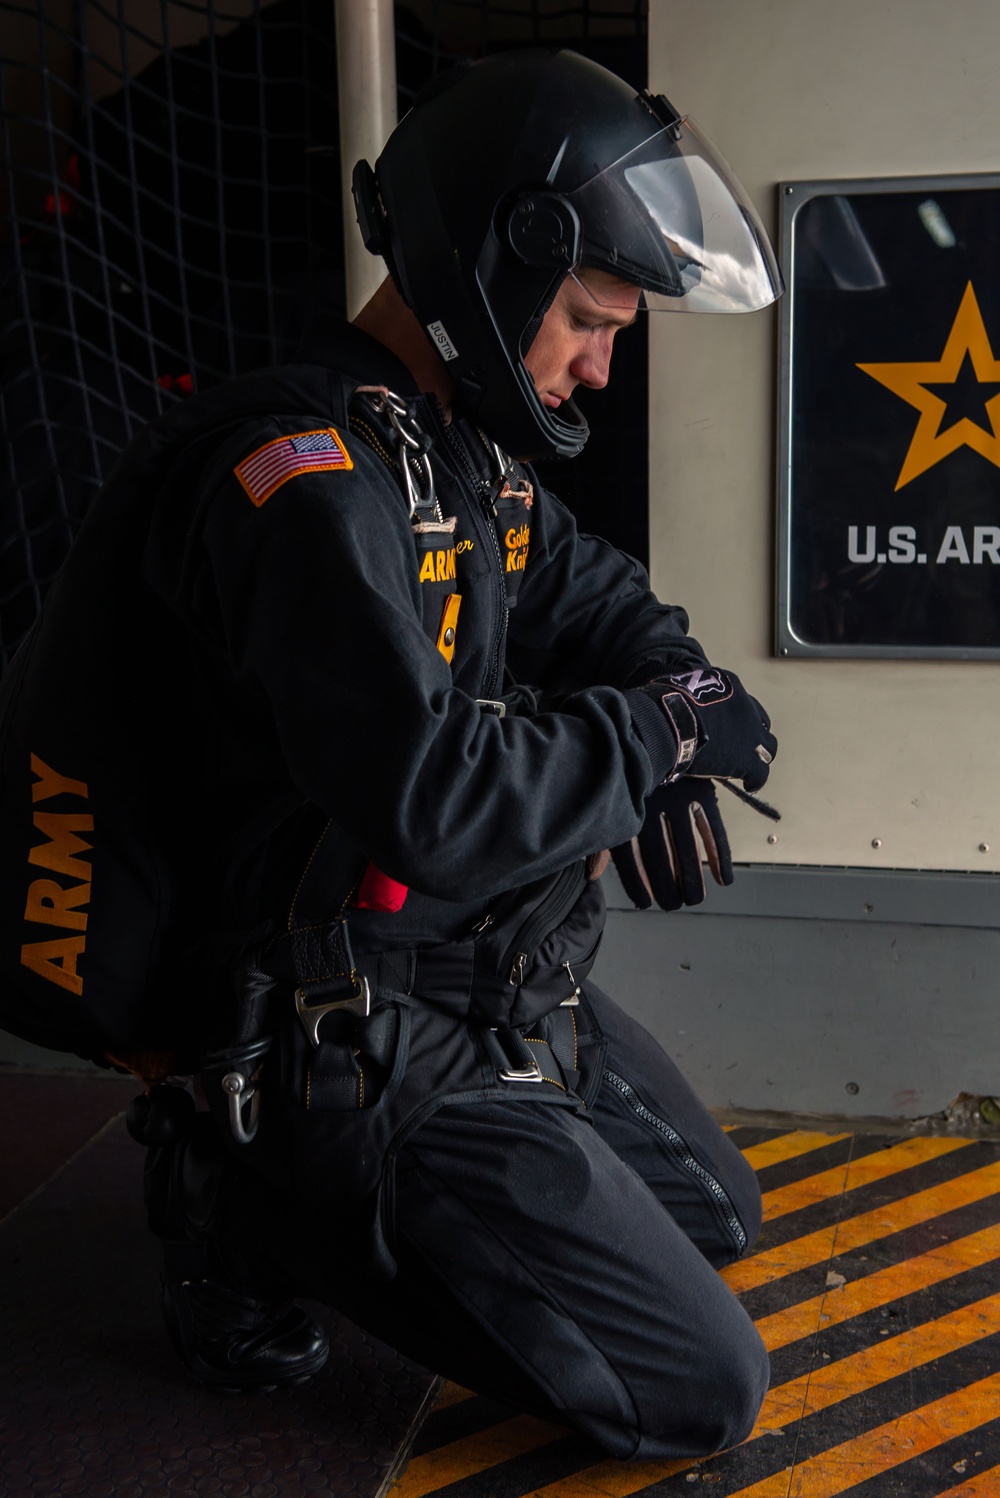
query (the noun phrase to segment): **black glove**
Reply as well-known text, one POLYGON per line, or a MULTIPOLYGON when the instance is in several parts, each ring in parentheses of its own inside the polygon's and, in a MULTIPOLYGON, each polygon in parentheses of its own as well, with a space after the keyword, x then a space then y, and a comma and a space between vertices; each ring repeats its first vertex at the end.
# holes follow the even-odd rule
POLYGON ((636 838, 610 851, 626 894, 639 909, 648 909, 654 901, 667 911, 703 902, 705 894, 699 836, 716 884, 731 885, 734 878, 730 847, 711 780, 688 776, 659 785, 646 800, 646 818, 636 838))
POLYGON ((738 778, 748 792, 758 791, 765 784, 778 743, 770 731, 770 721, 761 704, 749 695, 735 674, 705 666, 654 680, 637 689, 661 708, 677 741, 677 757, 672 776, 694 775, 738 778))

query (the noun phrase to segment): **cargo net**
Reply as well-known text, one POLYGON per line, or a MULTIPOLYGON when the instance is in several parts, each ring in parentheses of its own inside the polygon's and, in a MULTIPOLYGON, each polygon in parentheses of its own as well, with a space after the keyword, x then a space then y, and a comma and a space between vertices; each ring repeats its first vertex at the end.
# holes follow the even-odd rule
MULTIPOLYGON (((137 429, 172 403, 238 373, 288 359, 311 315, 345 305, 333 0, 142 0, 0 3, 0 22, 7 38, 0 75, 0 441, 0 672, 30 627, 94 494, 137 429)), ((400 113, 422 86, 457 58, 515 45, 567 43, 641 84, 646 80, 644 8, 630 0, 576 4, 417 0, 395 10, 400 113)), ((608 495, 635 440, 645 455, 645 385, 623 411, 603 415, 617 451, 591 469, 592 493, 608 495)), ((615 537, 641 556, 645 548, 645 517, 639 534, 615 537)), ((636 371, 646 363, 637 338, 629 355, 636 371)))

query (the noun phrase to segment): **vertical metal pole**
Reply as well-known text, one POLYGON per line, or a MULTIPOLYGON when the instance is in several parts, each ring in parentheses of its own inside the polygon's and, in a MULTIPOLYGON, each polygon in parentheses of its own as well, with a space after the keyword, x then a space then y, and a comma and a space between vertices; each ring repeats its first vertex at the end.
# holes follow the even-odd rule
POLYGON ((342 194, 344 221, 347 315, 352 318, 370 298, 386 274, 383 262, 365 249, 360 236, 351 191, 351 178, 356 161, 365 156, 373 165, 383 145, 396 123, 396 76, 393 7, 392 0, 335 0, 342 194))

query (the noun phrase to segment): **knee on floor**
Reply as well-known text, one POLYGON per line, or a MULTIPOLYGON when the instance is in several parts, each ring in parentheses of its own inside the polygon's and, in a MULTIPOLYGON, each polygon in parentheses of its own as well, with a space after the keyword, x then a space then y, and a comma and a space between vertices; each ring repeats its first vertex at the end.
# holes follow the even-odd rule
POLYGON ((742 1443, 750 1435, 768 1387, 770 1372, 766 1350, 755 1328, 748 1322, 746 1335, 722 1345, 714 1357, 709 1349, 699 1368, 681 1372, 674 1368, 659 1388, 658 1397, 638 1412, 634 1449, 628 1454, 635 1460, 662 1459, 666 1457, 705 1456, 742 1443))

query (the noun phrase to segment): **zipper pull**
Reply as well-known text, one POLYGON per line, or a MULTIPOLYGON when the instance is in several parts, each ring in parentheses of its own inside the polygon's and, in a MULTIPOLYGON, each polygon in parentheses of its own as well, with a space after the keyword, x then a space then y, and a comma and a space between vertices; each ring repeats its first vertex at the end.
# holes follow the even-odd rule
POLYGON ((520 951, 515 958, 512 967, 509 982, 512 986, 520 986, 524 980, 524 972, 528 954, 520 951))

